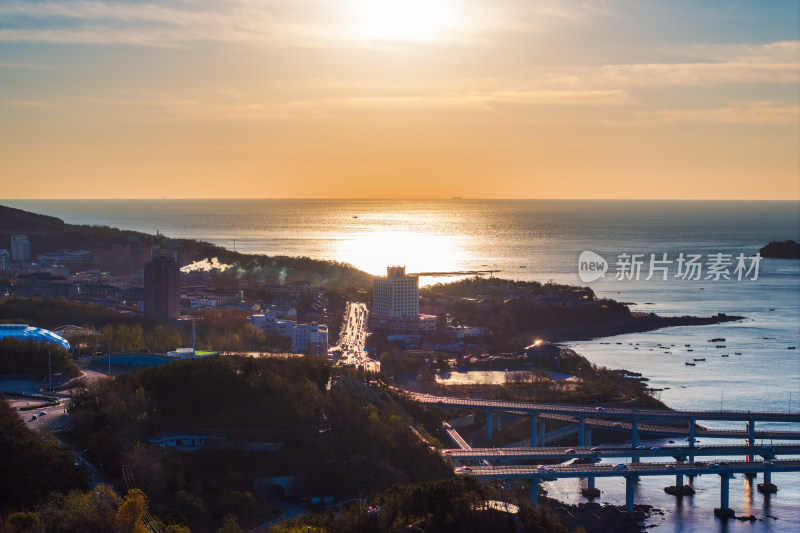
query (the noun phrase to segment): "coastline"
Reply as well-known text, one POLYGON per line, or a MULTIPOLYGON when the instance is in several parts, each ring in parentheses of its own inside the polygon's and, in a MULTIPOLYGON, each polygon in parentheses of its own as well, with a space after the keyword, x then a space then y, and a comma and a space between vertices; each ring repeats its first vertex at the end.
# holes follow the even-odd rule
POLYGON ((549 340, 556 342, 567 342, 591 340, 631 333, 641 333, 670 327, 685 326, 703 326, 743 320, 745 316, 728 315, 721 313, 708 317, 684 315, 680 316, 663 316, 651 313, 644 315, 635 315, 630 318, 610 324, 556 329, 548 332, 549 340))

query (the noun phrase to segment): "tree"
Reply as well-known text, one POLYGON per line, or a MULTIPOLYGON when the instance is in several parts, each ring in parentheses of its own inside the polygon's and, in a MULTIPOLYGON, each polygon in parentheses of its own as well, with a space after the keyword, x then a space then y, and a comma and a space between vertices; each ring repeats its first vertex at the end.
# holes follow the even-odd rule
POLYGON ((240 527, 236 516, 232 514, 228 514, 225 518, 222 527, 217 530, 217 533, 244 533, 240 527))
POLYGON ((190 527, 174 524, 173 524, 166 527, 164 531, 166 533, 191 533, 190 527))
POLYGON ((147 497, 140 489, 130 489, 123 500, 116 513, 113 523, 115 529, 121 533, 148 533, 148 530, 144 523, 144 518, 147 511, 147 497))
POLYGON ((8 527, 7 529, 9 533, 42 533, 44 530, 44 524, 35 512, 18 512, 10 515, 7 521, 8 527))

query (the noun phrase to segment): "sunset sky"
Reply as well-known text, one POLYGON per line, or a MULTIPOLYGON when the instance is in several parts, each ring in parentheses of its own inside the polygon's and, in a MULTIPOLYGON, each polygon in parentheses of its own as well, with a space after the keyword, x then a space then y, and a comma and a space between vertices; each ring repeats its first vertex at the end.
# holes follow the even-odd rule
POLYGON ((3 198, 368 198, 647 198, 800 199, 800 14, 797 0, 721 1, 339 0, 13 1, 0 1, 0 178, 3 198))

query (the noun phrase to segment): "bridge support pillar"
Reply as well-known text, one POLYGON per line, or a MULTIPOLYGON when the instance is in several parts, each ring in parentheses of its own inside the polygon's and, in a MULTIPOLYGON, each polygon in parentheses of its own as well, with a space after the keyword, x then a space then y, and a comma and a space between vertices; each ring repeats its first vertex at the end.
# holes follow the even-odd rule
POLYGON ((492 437, 493 427, 492 428, 493 422, 493 412, 491 411, 487 411, 486 414, 486 433, 487 437, 491 438, 492 437))
POLYGON ((540 478, 534 477, 531 482, 530 495, 530 503, 532 507, 536 507, 538 503, 538 491, 540 483, 540 478))
POLYGON ((546 446, 546 425, 544 421, 542 421, 538 426, 539 435, 538 440, 538 444, 541 448, 542 447, 546 446))
POLYGON ((530 433, 531 443, 531 447, 539 447, 538 438, 538 427, 537 429, 538 421, 538 415, 532 415, 530 419, 531 423, 530 433))
MULTIPOLYGON (((747 422, 747 427, 748 435, 746 444, 749 446, 756 446, 755 437, 755 421, 753 418, 749 418, 747 422)), ((754 455, 751 454, 747 456, 747 460, 751 462, 754 461, 754 455)))
POLYGON ((586 430, 585 425, 585 418, 582 416, 578 416, 578 446, 582 447, 586 445, 585 442, 585 434, 586 430))
POLYGON ((635 484, 636 476, 625 476, 626 486, 626 511, 630 512, 634 512, 634 496, 635 484))
POLYGON ((499 413, 497 415, 497 422, 496 426, 498 431, 502 430, 502 415, 503 414, 499 413))
POLYGON ((590 446, 592 445, 591 440, 591 436, 592 432, 591 428, 587 428, 585 434, 585 446, 590 446))
POLYGON ((581 488, 581 492, 584 497, 590 498, 594 498, 599 497, 601 493, 599 489, 596 488, 595 480, 595 476, 589 476, 587 479, 587 487, 582 489, 581 488))
MULTIPOLYGON (((693 416, 689 421, 689 435, 688 439, 690 448, 695 448, 695 430, 696 422, 693 416)), ((694 456, 689 456, 689 462, 692 463, 694 462, 694 456)))
POLYGON ((715 515, 721 518, 729 518, 734 516, 734 511, 729 506, 729 481, 732 474, 724 473, 720 475, 721 481, 720 507, 714 510, 715 515))
MULTIPOLYGON (((635 416, 631 421, 632 438, 632 448, 636 448, 639 444, 638 420, 635 416)), ((633 463, 638 463, 640 458, 635 456, 631 458, 633 463)))
POLYGON ((766 470, 763 474, 763 483, 757 484, 757 490, 764 494, 772 494, 778 492, 777 486, 771 483, 771 472, 766 470))

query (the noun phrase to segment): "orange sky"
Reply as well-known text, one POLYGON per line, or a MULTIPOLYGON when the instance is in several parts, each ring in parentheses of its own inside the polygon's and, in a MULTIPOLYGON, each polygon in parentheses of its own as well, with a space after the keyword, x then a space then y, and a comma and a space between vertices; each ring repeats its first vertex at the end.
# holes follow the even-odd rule
POLYGON ((4 198, 310 197, 487 198, 651 198, 800 199, 800 37, 797 33, 798 6, 793 2, 743 2, 722 8, 715 2, 674 2, 656 7, 619 2, 392 0, 326 2, 232 1, 184 3, 10 2, 0 4, 0 174, 4 198))

